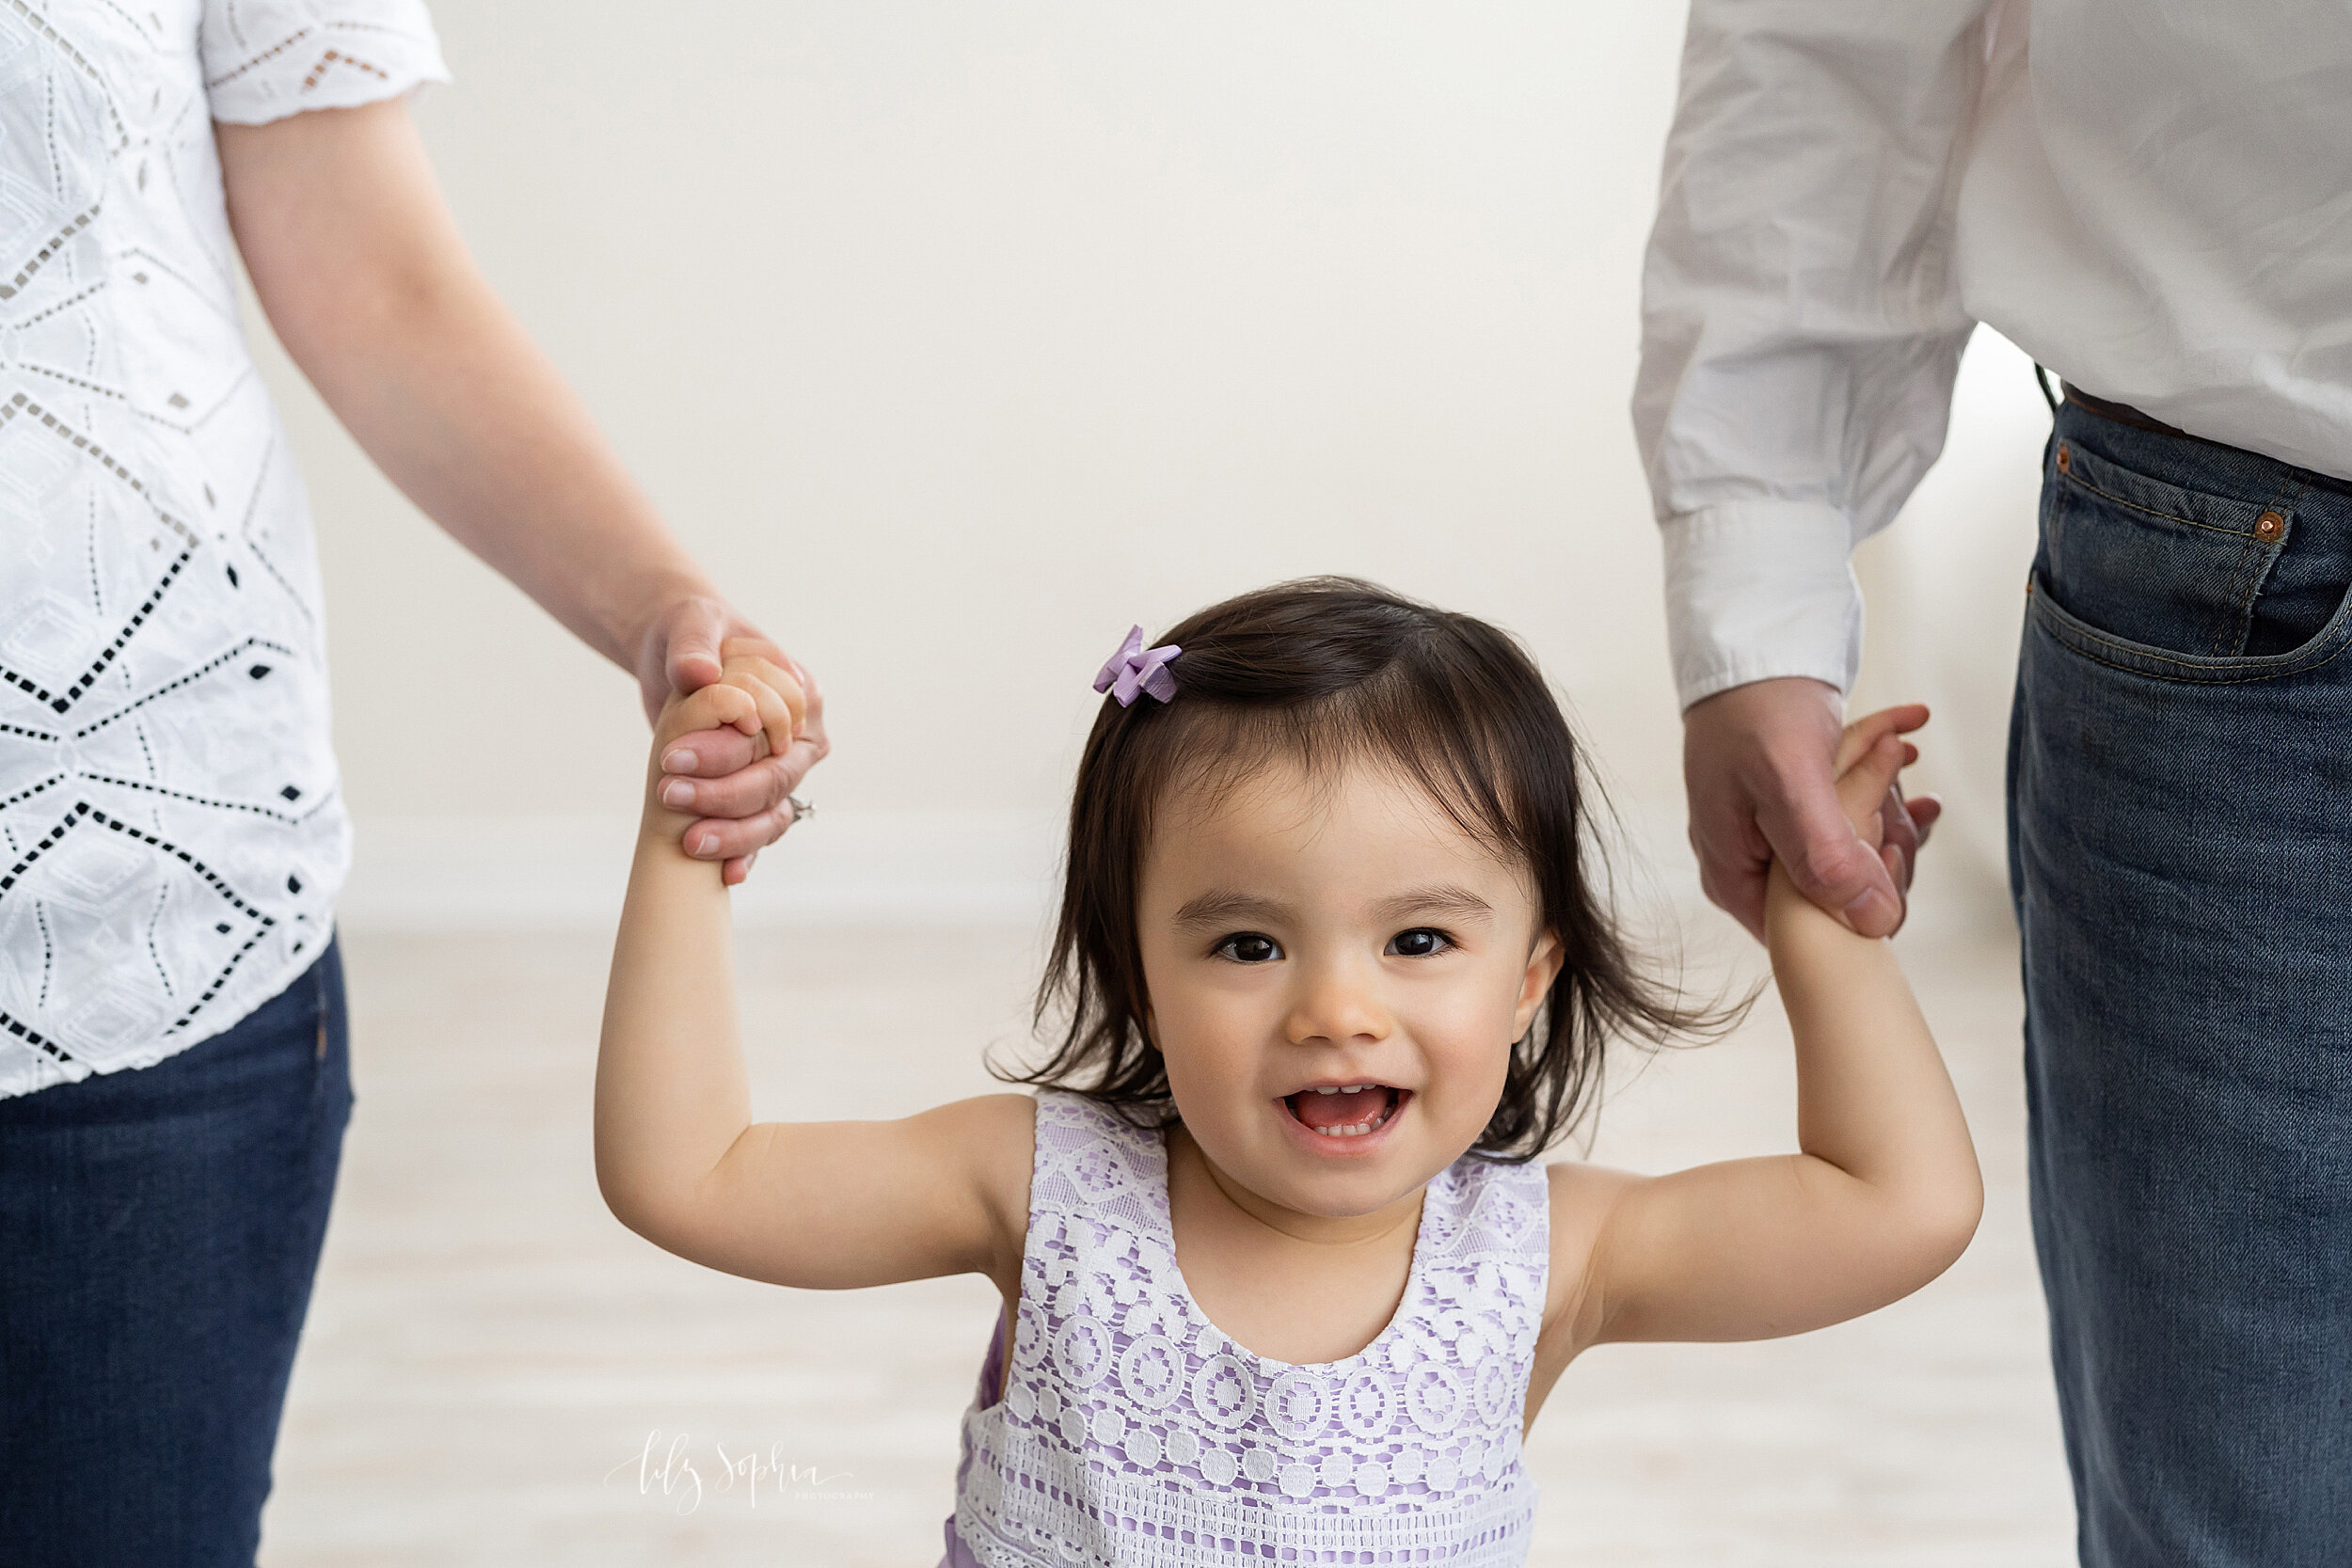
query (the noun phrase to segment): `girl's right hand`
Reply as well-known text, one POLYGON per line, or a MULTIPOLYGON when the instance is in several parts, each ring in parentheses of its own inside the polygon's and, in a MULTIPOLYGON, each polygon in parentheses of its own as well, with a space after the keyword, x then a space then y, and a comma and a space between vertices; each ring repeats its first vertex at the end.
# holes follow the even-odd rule
MULTIPOLYGON (((764 644, 732 641, 723 645, 723 670, 719 681, 668 700, 657 721, 650 762, 644 831, 676 842, 701 819, 692 810, 693 784, 670 773, 667 761, 675 743, 686 736, 714 731, 733 731, 752 742, 754 759, 800 748, 812 763, 824 750, 820 698, 797 672, 785 669, 757 651, 764 644)), ((715 832, 704 826, 705 844, 681 842, 684 852, 701 859, 718 848, 715 832)))
POLYGON ((659 717, 642 829, 616 938, 596 1070, 595 1148, 599 1185, 613 1214, 633 1230, 677 1255, 738 1275, 802 1288, 850 1288, 966 1272, 985 1273, 1016 1304, 1034 1148, 1031 1100, 1008 1093, 960 1101, 897 1121, 753 1122, 737 1010, 729 905, 720 861, 679 852, 678 834, 709 827, 663 801, 665 751, 688 735, 775 742, 822 754, 821 700, 812 684, 758 654, 731 648, 720 681, 667 703, 659 717))

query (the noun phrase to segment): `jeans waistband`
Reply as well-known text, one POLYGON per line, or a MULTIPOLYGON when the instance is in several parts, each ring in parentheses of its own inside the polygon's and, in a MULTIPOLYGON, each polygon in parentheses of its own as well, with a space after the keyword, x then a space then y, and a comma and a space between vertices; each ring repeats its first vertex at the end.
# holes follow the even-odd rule
POLYGON ((2096 440, 2092 431, 2105 428, 2106 443, 2120 449, 2112 454, 2126 463, 2134 456, 2158 465, 2152 472, 2183 467, 2208 481, 2225 474, 2247 487, 2245 499, 2256 499, 2251 490, 2275 485, 2281 478, 2293 480, 2302 490, 2326 492, 2340 498, 2352 498, 2352 482, 2296 467, 2282 460, 2195 435, 2153 419, 2131 405, 2099 398, 2070 384, 2062 384, 2063 407, 2098 422, 2089 426, 2060 417, 2061 428, 2073 421, 2079 436, 2096 440))

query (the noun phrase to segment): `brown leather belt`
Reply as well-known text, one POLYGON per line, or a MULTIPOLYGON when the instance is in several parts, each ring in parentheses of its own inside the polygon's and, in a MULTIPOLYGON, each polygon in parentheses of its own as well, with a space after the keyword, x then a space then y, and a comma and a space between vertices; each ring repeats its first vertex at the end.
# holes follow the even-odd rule
POLYGON ((2129 405, 2095 397, 2070 384, 2062 384, 2065 400, 2099 417, 2132 427, 2166 435, 2201 440, 2176 427, 2161 422, 2129 405))

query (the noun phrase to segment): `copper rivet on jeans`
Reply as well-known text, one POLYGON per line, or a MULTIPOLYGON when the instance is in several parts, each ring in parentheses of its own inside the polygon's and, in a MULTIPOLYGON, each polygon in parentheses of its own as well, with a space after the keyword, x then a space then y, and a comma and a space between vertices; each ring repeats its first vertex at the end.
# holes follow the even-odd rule
POLYGON ((2068 445, 2060 444, 2057 450, 2056 465, 2059 472, 2063 474, 2071 472, 2071 452, 2068 445))
POLYGON ((2258 517, 2254 531, 2256 537, 2265 542, 2277 540, 2284 527, 2284 517, 2273 511, 2265 511, 2258 517))

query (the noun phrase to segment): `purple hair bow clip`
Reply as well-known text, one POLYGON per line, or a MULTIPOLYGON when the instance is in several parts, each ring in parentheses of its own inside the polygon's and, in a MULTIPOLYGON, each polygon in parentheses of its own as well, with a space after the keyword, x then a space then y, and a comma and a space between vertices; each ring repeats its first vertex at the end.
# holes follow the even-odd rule
POLYGON ((1091 684, 1097 692, 1106 691, 1123 706, 1132 706, 1139 693, 1147 693, 1164 704, 1172 700, 1178 688, 1167 666, 1181 653, 1180 647, 1170 644, 1145 650, 1142 627, 1138 626, 1130 630, 1118 652, 1102 668, 1091 684))

